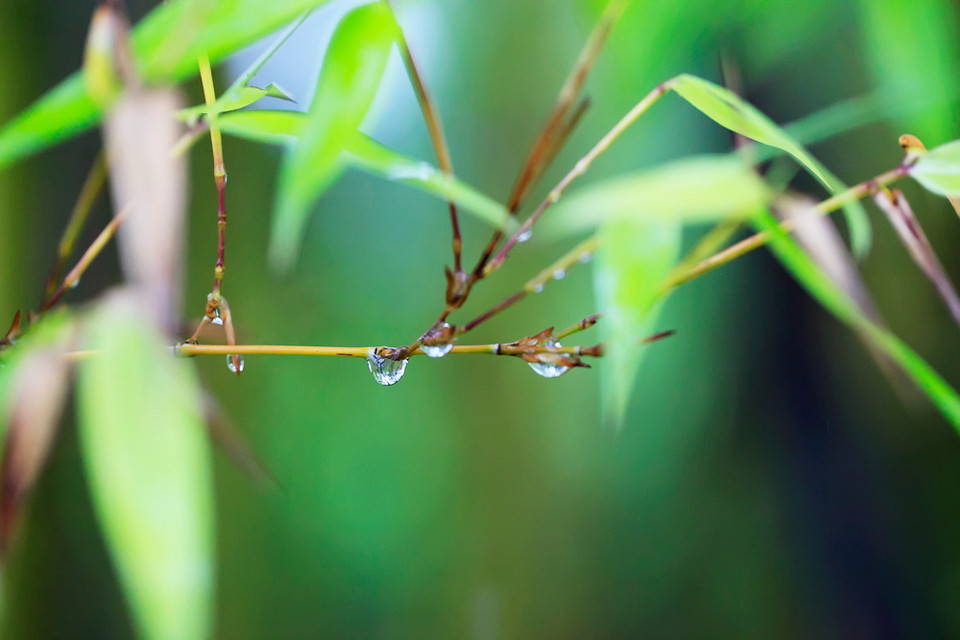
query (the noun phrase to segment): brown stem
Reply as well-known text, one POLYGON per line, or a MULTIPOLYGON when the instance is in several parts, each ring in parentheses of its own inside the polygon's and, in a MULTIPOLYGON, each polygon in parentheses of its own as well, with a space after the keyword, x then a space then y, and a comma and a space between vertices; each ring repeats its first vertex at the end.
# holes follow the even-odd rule
POLYGON ((101 150, 96 157, 89 171, 62 235, 58 245, 57 256, 48 278, 45 289, 45 304, 55 292, 66 264, 75 247, 76 241, 96 200, 106 181, 107 169, 105 153, 101 150))
POLYGON ((54 292, 42 307, 40 311, 47 311, 57 303, 65 292, 77 284, 81 276, 114 235, 119 225, 123 222, 130 211, 130 207, 125 207, 110 221, 84 253, 78 262, 65 278, 63 282, 54 292))
MULTIPOLYGON (((440 117, 431 97, 426 88, 403 33, 399 28, 398 44, 402 58, 422 112, 440 169, 447 174, 453 174, 452 160, 440 117)), ((462 269, 461 255, 462 251, 462 242, 456 206, 451 199, 448 204, 452 233, 452 245, 454 260, 454 272, 459 273, 462 269)))

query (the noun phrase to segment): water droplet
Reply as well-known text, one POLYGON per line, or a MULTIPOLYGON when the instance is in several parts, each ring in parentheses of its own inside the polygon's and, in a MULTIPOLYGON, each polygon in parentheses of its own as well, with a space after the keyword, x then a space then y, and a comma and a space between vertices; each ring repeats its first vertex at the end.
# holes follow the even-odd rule
MULTIPOLYGON (((555 378, 560 376, 570 369, 568 366, 547 362, 539 362, 535 363, 528 363, 531 369, 539 375, 548 378, 555 378)), ((552 347, 561 347, 560 343, 555 341, 546 341, 543 346, 552 347)))
POLYGON ((69 289, 75 289, 79 286, 81 278, 77 278, 70 286, 69 289))
MULTIPOLYGON (((234 365, 233 356, 228 354, 226 357, 227 367, 231 373, 238 373, 238 368, 234 365)), ((238 355, 239 368, 239 372, 243 372, 245 365, 244 360, 242 355, 238 355)))
POLYGON ((211 319, 211 323, 218 326, 223 326, 223 321, 221 316, 221 312, 218 306, 214 311, 214 317, 211 319))
POLYGON ((589 252, 582 254, 579 261, 583 264, 587 264, 587 263, 591 262, 594 256, 593 252, 589 252))
POLYGON ((420 349, 428 356, 432 358, 439 358, 444 356, 450 352, 456 339, 455 328, 448 323, 441 321, 421 336, 420 340, 421 344, 420 349))
POLYGON ((366 361, 369 369, 378 383, 385 386, 390 386, 396 384, 404 374, 408 359, 396 360, 378 355, 374 349, 368 350, 366 361))
POLYGON ((534 293, 539 293, 543 291, 545 287, 543 283, 535 284, 534 289, 533 288, 534 293))
POLYGON ((566 274, 566 270, 562 268, 559 268, 553 272, 553 278, 556 280, 560 280, 564 278, 566 274))
POLYGON ((532 236, 532 229, 528 228, 521 233, 517 238, 517 243, 523 243, 529 241, 532 236))
POLYGON ((421 345, 421 350, 428 356, 432 358, 439 358, 444 356, 452 350, 453 344, 447 343, 449 344, 427 345, 421 345))

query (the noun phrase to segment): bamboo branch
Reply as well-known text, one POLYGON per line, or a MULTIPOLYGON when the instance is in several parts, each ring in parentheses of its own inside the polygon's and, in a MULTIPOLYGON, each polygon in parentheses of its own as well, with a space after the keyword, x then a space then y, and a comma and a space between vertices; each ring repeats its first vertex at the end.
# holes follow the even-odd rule
POLYGON ((45 289, 45 305, 54 294, 66 263, 73 251, 78 237, 96 200, 106 181, 107 173, 107 166, 105 153, 101 150, 96 157, 87 175, 58 245, 57 256, 48 278, 45 289))
POLYGON ((84 253, 76 265, 67 275, 62 283, 54 292, 40 310, 46 311, 53 307, 60 299, 65 292, 76 285, 85 271, 114 235, 116 230, 129 214, 130 206, 123 209, 110 221, 84 253))

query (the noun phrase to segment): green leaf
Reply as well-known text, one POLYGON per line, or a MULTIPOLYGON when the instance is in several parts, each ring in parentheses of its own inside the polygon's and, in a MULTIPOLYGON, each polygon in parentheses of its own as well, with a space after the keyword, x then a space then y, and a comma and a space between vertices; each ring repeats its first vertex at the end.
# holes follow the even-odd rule
POLYGON ((769 197, 769 190, 754 170, 739 155, 703 155, 671 162, 652 169, 633 173, 596 183, 572 194, 554 206, 549 219, 550 228, 558 228, 567 232, 577 232, 605 221, 630 220, 638 222, 706 222, 734 216, 746 217, 765 205, 769 197))
POLYGON ((955 140, 939 146, 923 154, 909 171, 910 175, 929 191, 944 196, 960 196, 960 140, 955 140))
POLYGON ((292 102, 295 101, 282 88, 272 83, 264 88, 260 88, 249 86, 242 87, 229 94, 225 94, 212 105, 200 105, 180 110, 176 116, 190 125, 194 125, 202 115, 218 115, 222 113, 239 110, 252 104, 264 97, 272 97, 292 102))
POLYGON ((141 637, 154 639, 186 640, 209 638, 213 595, 213 493, 210 448, 201 416, 199 388, 188 362, 175 359, 159 334, 146 325, 131 301, 114 297, 90 317, 86 347, 97 353, 80 365, 78 373, 78 413, 81 448, 93 502, 111 556, 141 637))
POLYGON ((218 123, 223 133, 258 142, 281 145, 291 145, 297 142, 306 121, 305 114, 293 111, 265 110, 251 110, 247 111, 225 114, 218 118, 218 123))
POLYGON ((250 105, 264 97, 273 97, 290 101, 294 101, 285 91, 275 84, 269 84, 264 90, 248 85, 263 66, 279 49, 305 20, 308 14, 304 13, 299 18, 289 25, 271 45, 239 75, 226 91, 219 96, 212 107, 205 104, 181 111, 180 115, 188 124, 193 125, 202 114, 217 114, 237 110, 250 105))
POLYGON ((504 206, 438 169, 428 163, 410 158, 396 152, 363 133, 359 133, 348 143, 344 160, 351 165, 387 179, 413 185, 429 193, 454 202, 494 226, 505 226, 509 231, 515 224, 504 206))
POLYGON ((605 347, 601 373, 601 394, 605 422, 618 428, 622 426, 632 389, 646 347, 641 344, 641 339, 650 332, 659 310, 659 303, 665 295, 661 284, 679 258, 681 246, 681 228, 680 224, 648 223, 631 220, 617 219, 606 224, 601 231, 601 248, 598 252, 594 272, 594 285, 599 308, 605 315, 600 325, 605 347))
MULTIPOLYGON (((846 190, 846 186, 841 182, 781 128, 759 111, 729 90, 692 75, 683 74, 670 81, 670 87, 693 106, 723 127, 759 142, 786 152, 799 162, 833 194, 846 190)), ((862 258, 868 251, 871 241, 870 226, 862 205, 857 201, 845 206, 844 210, 850 232, 854 253, 862 258)))
POLYGON ((861 0, 859 4, 860 26, 866 60, 880 92, 902 108, 918 106, 923 112, 916 114, 899 114, 896 120, 904 133, 916 134, 922 139, 942 140, 956 135, 956 95, 960 85, 960 44, 957 39, 960 18, 956 4, 951 0, 861 0))
POLYGON ((776 220, 768 213, 763 213, 757 219, 757 228, 767 231, 771 237, 770 247, 780 261, 801 285, 828 310, 839 319, 854 328, 859 330, 880 350, 900 366, 932 401, 955 428, 960 432, 960 395, 918 355, 893 334, 866 318, 851 299, 828 277, 815 265, 811 259, 780 227, 776 220))
MULTIPOLYGON (((454 177, 448 175, 429 163, 408 157, 389 148, 361 132, 356 132, 353 138, 347 142, 339 161, 346 166, 351 166, 385 178, 414 186, 426 192, 444 199, 451 199, 467 211, 474 214, 484 221, 494 225, 504 225, 509 229, 513 223, 505 207, 454 177)), ((254 110, 227 114, 217 119, 223 133, 255 141, 281 145, 289 145, 296 142, 306 122, 305 114, 289 111, 254 110)))
MULTIPOLYGON (((324 4, 329 0, 272 0, 266 3, 259 0, 179 0, 163 3, 137 24, 132 33, 132 44, 139 69, 147 83, 158 84, 179 81, 197 74, 197 57, 206 54, 215 62, 276 29, 303 12, 324 4)), ((18 159, 52 145, 67 140, 99 123, 101 111, 91 98, 81 74, 77 71, 0 129, 0 170, 18 159)))
POLYGON ((391 48, 395 40, 397 26, 388 7, 380 2, 355 8, 347 14, 336 28, 325 56, 314 98, 297 144, 289 154, 281 168, 278 201, 273 223, 269 257, 273 267, 284 271, 294 262, 311 207, 324 190, 342 173, 343 165, 339 160, 341 152, 354 135, 372 103, 381 80, 391 48))

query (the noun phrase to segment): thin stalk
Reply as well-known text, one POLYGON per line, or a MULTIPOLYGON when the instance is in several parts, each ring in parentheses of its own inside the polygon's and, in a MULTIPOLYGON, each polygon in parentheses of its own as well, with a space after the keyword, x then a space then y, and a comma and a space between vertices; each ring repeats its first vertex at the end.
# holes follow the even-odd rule
MULTIPOLYGON (((222 355, 274 355, 366 358, 371 350, 376 350, 376 346, 362 347, 305 346, 301 345, 205 345, 182 343, 174 347, 175 354, 181 356, 222 355)), ((580 356, 591 356, 597 354, 598 346, 580 346, 558 347, 536 345, 528 346, 519 346, 508 343, 494 343, 471 345, 455 345, 449 353, 456 354, 515 355, 525 353, 559 353, 580 356)), ((407 352, 404 357, 426 355, 418 348, 407 352)))
POLYGON ((568 336, 588 329, 593 326, 602 318, 602 314, 598 313, 587 317, 581 320, 577 323, 558 332, 554 332, 554 339, 558 341, 568 336))
MULTIPOLYGON (((664 291, 677 287, 730 262, 766 244, 770 239, 770 234, 761 231, 703 260, 683 273, 671 273, 661 286, 664 291)), ((858 184, 817 204, 811 211, 811 215, 825 215, 838 209, 849 203, 877 192, 881 188, 894 182, 908 174, 911 165, 901 165, 874 178, 858 184)), ((787 220, 781 223, 781 229, 787 232, 792 231, 795 225, 793 221, 787 220)))
MULTIPOLYGON (((609 3, 597 24, 592 31, 560 90, 555 107, 527 155, 516 178, 507 202, 507 210, 513 215, 519 209, 525 197, 536 184, 539 178, 555 157, 590 104, 587 99, 581 100, 573 114, 567 119, 567 114, 582 89, 588 75, 595 63, 614 25, 626 6, 626 0, 614 0, 609 3)), ((503 234, 503 230, 497 228, 473 271, 473 280, 480 280, 486 275, 485 269, 503 234)))
POLYGON ((115 234, 116 230, 129 214, 130 208, 125 207, 110 221, 84 253, 76 265, 67 275, 62 283, 54 292, 43 306, 41 311, 47 311, 57 303, 65 292, 76 285, 85 271, 115 234))
MULTIPOLYGON (((218 238, 217 260, 214 272, 214 283, 211 298, 207 305, 205 316, 211 317, 220 303, 220 290, 224 272, 225 258, 225 238, 226 222, 225 199, 225 187, 227 179, 223 157, 221 132, 217 122, 217 114, 211 112, 208 116, 213 158, 214 178, 217 191, 217 216, 218 238)), ((213 106, 216 102, 216 96, 210 63, 207 56, 201 56, 198 61, 205 102, 209 106, 213 106)))
POLYGON ((569 185, 578 177, 584 174, 596 158, 600 155, 633 123, 671 88, 673 81, 672 79, 658 85, 639 102, 583 157, 575 165, 560 181, 487 265, 484 270, 484 277, 500 267, 507 258, 510 250, 523 237, 531 231, 533 226, 542 215, 546 209, 558 200, 569 185))
POLYGON ((45 289, 45 300, 49 300, 56 290, 67 261, 72 254, 78 237, 83 228, 95 201, 106 181, 107 175, 107 166, 105 153, 101 150, 96 157, 86 177, 58 245, 57 256, 48 278, 45 289))
MULTIPOLYGON (((452 160, 440 117, 431 97, 426 88, 401 29, 398 29, 398 47, 423 115, 434 150, 438 161, 439 167, 445 174, 453 175, 453 170, 452 160)), ((448 203, 452 234, 452 245, 454 260, 454 271, 459 274, 462 270, 462 240, 456 206, 451 199, 448 203)))
POLYGON ((541 292, 549 281, 563 278, 569 270, 578 264, 586 261, 598 249, 599 241, 598 236, 593 236, 580 243, 567 253, 532 278, 520 289, 490 309, 456 330, 458 335, 469 331, 532 293, 541 292))

